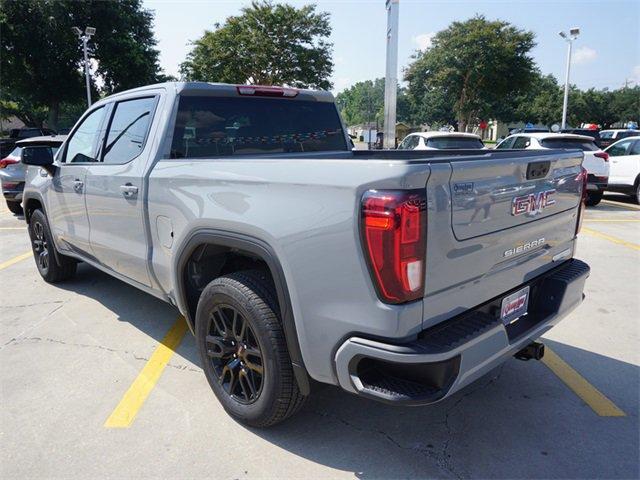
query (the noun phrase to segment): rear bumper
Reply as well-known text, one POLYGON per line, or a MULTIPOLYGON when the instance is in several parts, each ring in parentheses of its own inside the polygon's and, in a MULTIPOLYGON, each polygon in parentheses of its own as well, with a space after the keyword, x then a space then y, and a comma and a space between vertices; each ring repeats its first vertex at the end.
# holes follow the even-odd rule
POLYGON ((587 179, 587 191, 603 191, 607 188, 608 182, 608 177, 604 176, 597 176, 593 174, 588 174, 587 179))
POLYGON ((484 375, 550 329, 582 302, 584 284, 590 270, 587 264, 579 260, 572 259, 558 267, 514 289, 516 291, 526 285, 530 286, 529 314, 505 327, 499 317, 501 299, 512 291, 420 333, 417 339, 405 344, 394 344, 357 337, 348 338, 338 349, 335 358, 338 381, 345 390, 387 403, 403 405, 426 405, 443 399, 484 375))
POLYGON ((23 190, 24 190, 25 182, 12 182, 14 181, 2 180, 2 194, 6 201, 19 202, 22 200, 23 190))

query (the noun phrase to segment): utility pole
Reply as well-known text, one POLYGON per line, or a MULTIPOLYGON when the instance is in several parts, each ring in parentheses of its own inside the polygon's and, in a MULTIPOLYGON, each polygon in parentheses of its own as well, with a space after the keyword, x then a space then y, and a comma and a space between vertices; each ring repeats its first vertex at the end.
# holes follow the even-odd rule
POLYGON ((386 0, 387 20, 386 64, 385 85, 384 112, 384 148, 391 149, 395 148, 395 135, 397 94, 398 77, 397 79, 398 47, 399 11, 399 0, 386 0))
POLYGON ((82 42, 83 47, 84 63, 84 67, 86 90, 88 108, 92 103, 90 87, 90 76, 88 55, 87 44, 90 38, 96 33, 96 28, 87 26, 84 32, 78 27, 73 27, 72 29, 78 36, 78 37, 82 42))
POLYGON ((562 119, 561 128, 564 129, 568 126, 566 124, 568 103, 569 85, 570 69, 572 49, 572 43, 578 36, 581 30, 577 27, 573 27, 575 28, 571 28, 568 35, 564 31, 558 32, 560 36, 567 41, 568 47, 566 67, 565 84, 563 102, 562 119))

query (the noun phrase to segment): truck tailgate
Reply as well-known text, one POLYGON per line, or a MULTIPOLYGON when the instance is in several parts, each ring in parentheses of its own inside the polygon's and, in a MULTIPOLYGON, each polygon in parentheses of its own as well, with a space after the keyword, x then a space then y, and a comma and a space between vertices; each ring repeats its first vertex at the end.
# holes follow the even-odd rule
POLYGON ((507 229, 519 227, 577 207, 580 200, 580 184, 576 178, 583 155, 573 154, 568 156, 564 155, 517 158, 508 160, 500 159, 477 159, 452 162, 452 175, 449 183, 452 197, 452 228, 457 239, 462 240, 495 233, 507 229))
POLYGON ((581 174, 582 152, 564 151, 541 151, 541 154, 492 154, 454 159, 447 163, 432 163, 427 188, 428 207, 424 313, 425 328, 507 292, 519 285, 572 257, 581 192, 581 174))

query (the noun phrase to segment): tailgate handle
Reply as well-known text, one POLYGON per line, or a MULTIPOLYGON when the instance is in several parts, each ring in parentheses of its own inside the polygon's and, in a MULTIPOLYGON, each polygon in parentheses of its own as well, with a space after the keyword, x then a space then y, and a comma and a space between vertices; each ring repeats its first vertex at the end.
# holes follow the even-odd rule
POLYGON ((532 162, 527 165, 526 179, 529 180, 543 178, 548 174, 550 167, 550 161, 543 161, 539 162, 532 162))

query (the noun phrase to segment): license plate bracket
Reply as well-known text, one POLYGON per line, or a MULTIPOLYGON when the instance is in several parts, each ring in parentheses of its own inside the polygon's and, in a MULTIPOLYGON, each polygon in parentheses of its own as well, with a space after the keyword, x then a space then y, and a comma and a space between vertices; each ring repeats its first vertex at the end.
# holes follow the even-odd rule
POLYGON ((526 314, 528 310, 528 306, 530 287, 527 286, 503 298, 501 305, 501 311, 500 318, 504 325, 507 325, 526 314))

